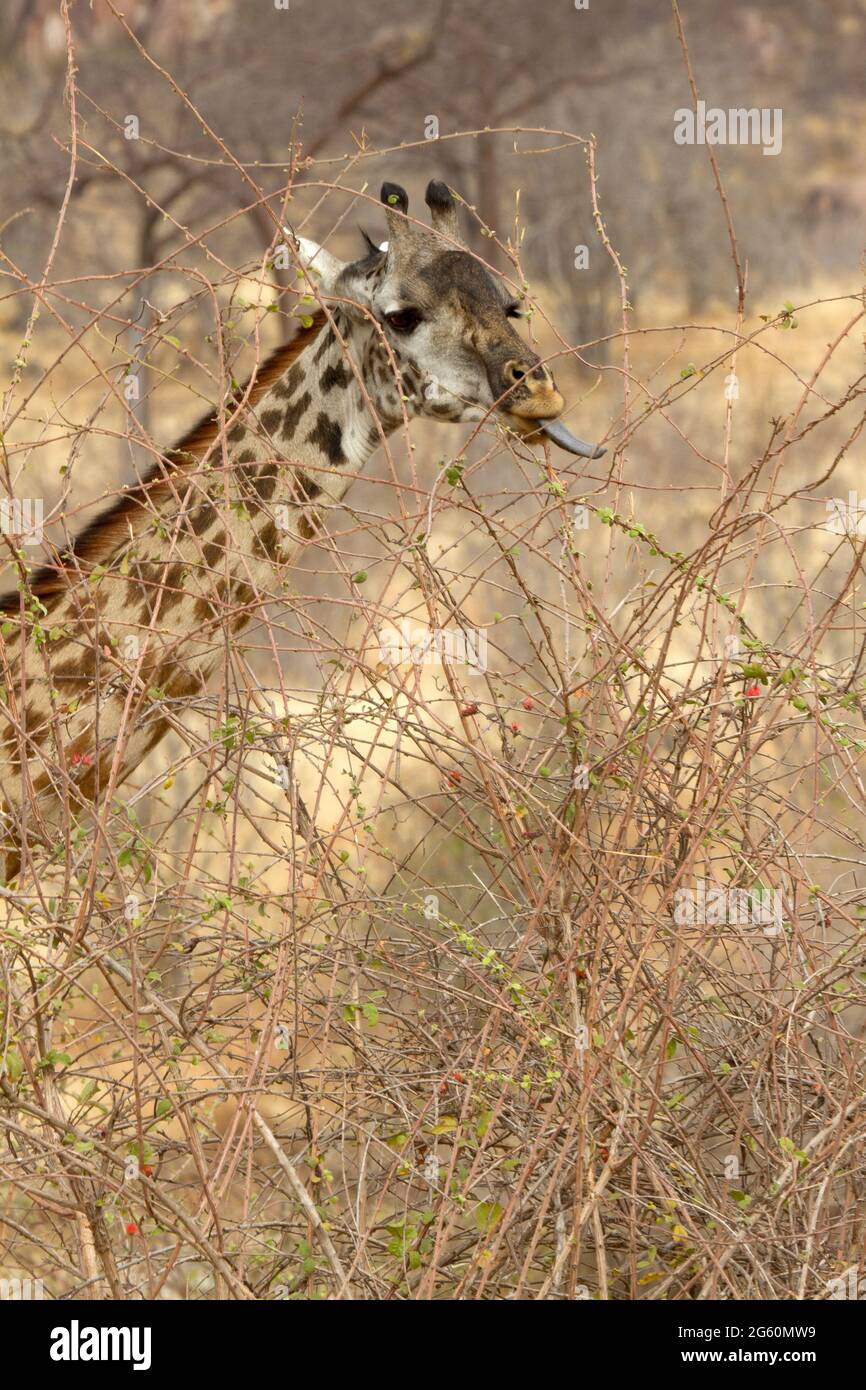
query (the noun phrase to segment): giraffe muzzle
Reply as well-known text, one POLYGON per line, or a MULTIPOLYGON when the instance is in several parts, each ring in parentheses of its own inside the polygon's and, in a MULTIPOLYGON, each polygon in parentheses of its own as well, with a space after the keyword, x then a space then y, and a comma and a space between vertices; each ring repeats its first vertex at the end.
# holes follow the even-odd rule
POLYGON ((526 438, 532 438, 541 432, 560 447, 578 456, 592 459, 599 458, 607 451, 603 447, 590 444, 574 436, 558 418, 564 409, 565 403, 548 369, 542 363, 512 359, 504 365, 505 381, 519 383, 518 392, 513 395, 507 409, 519 432, 526 438))
POLYGON ((502 381, 509 394, 506 410, 521 420, 534 421, 558 416, 564 408, 564 401, 550 373, 543 364, 513 358, 502 367, 502 381))

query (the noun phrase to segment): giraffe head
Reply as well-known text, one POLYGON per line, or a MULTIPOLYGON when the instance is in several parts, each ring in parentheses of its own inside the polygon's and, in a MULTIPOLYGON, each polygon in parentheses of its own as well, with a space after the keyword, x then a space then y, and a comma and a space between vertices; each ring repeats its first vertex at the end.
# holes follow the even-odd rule
POLYGON ((368 238, 368 254, 356 262, 344 263, 314 242, 295 237, 302 266, 317 280, 323 295, 342 301, 342 307, 358 324, 366 324, 381 346, 381 332, 389 346, 401 378, 399 386, 387 351, 370 353, 374 374, 378 376, 377 405, 397 422, 406 412, 454 422, 476 422, 494 410, 517 434, 537 436, 540 430, 572 453, 595 458, 605 452, 575 438, 558 420, 565 404, 550 371, 514 330, 521 309, 505 283, 488 271, 460 242, 456 203, 446 184, 433 180, 424 197, 431 214, 431 229, 408 220, 408 194, 397 184, 385 183, 380 192, 388 223, 388 241, 379 247, 368 238))

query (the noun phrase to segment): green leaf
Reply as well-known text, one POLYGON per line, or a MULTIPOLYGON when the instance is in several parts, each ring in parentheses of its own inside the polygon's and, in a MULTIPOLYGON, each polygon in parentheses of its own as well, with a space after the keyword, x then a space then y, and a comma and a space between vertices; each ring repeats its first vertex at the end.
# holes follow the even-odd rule
POLYGON ((769 678, 764 667, 759 663, 754 662, 744 664, 742 671, 743 676, 747 678, 760 680, 763 683, 767 683, 769 678))
POLYGON ((6 1057, 6 1070, 9 1077, 13 1082, 17 1082, 23 1076, 24 1068, 23 1060, 18 1050, 10 1047, 6 1057))
POLYGON ((431 1134, 438 1135, 454 1130, 457 1126, 457 1118, 453 1115, 449 1115, 443 1117, 439 1122, 431 1128, 431 1134))
POLYGON ((492 1230, 501 1218, 504 1209, 498 1202, 482 1202, 475 1208, 475 1224, 479 1232, 486 1234, 492 1230))
POLYGON ((72 1059, 70 1055, 52 1048, 41 1058, 37 1064, 39 1069, 61 1065, 66 1066, 71 1065, 72 1059))

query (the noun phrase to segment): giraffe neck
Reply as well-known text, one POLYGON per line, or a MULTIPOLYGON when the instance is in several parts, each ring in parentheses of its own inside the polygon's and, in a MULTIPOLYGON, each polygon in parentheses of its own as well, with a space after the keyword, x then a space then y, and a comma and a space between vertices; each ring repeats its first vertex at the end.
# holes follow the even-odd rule
POLYGON ((401 393, 386 354, 374 330, 337 311, 333 328, 327 322, 304 353, 257 403, 255 421, 240 423, 229 432, 229 457, 234 468, 248 481, 257 472, 262 481, 257 490, 264 501, 273 500, 267 479, 274 475, 268 466, 262 474, 257 465, 283 464, 287 474, 276 473, 278 481, 291 481, 292 474, 309 475, 313 495, 338 502, 376 448, 402 420, 401 393))
MULTIPOLYGON (((227 439, 228 469, 215 468, 212 482, 206 486, 207 500, 191 514, 191 524, 204 551, 205 567, 219 587, 222 562, 226 559, 239 594, 247 597, 250 584, 267 587, 273 578, 274 560, 289 561, 301 543, 312 538, 321 525, 324 510, 339 503, 376 448, 399 425, 406 402, 395 382, 393 369, 375 331, 337 311, 333 327, 327 322, 306 350, 257 402, 255 410, 229 429, 227 439), (231 525, 224 525, 227 507, 231 513, 231 525)), ((239 628, 255 609, 247 605, 232 619, 239 628)), ((195 603, 193 616, 196 621, 205 615, 206 594, 195 603)))
POLYGON ((76 769, 73 801, 83 805, 105 790, 116 747, 123 747, 119 781, 163 736, 172 722, 165 706, 202 693, 206 679, 226 653, 226 629, 239 633, 273 594, 275 561, 286 561, 317 531, 321 509, 339 502, 378 444, 398 425, 408 404, 394 381, 394 371, 374 331, 338 312, 333 326, 325 324, 290 365, 227 430, 225 451, 209 437, 208 458, 196 468, 178 467, 144 509, 125 502, 92 527, 84 558, 100 560, 96 571, 53 588, 43 622, 59 634, 48 643, 7 637, 7 705, 25 734, 4 734, 0 780, 20 784, 17 802, 28 779, 43 808, 52 801, 55 813, 73 765, 76 769))

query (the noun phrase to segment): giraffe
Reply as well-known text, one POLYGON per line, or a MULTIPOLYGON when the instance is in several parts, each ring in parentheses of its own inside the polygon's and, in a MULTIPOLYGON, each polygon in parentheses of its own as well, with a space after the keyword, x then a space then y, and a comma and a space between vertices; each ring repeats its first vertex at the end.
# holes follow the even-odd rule
POLYGON ((407 192, 392 182, 381 186, 389 240, 378 247, 368 236, 365 256, 345 265, 317 243, 289 232, 301 273, 319 300, 308 326, 269 359, 238 394, 229 419, 211 415, 194 428, 135 486, 121 493, 54 563, 31 575, 0 602, 4 619, 0 655, 5 701, 0 713, 0 775, 7 884, 18 873, 25 839, 52 845, 59 832, 102 801, 168 732, 174 708, 201 692, 225 652, 225 642, 253 619, 286 539, 291 553, 316 533, 317 506, 338 504, 379 444, 414 415, 455 423, 482 421, 493 414, 524 438, 543 433, 569 451, 588 458, 604 453, 573 437, 559 419, 565 405, 550 372, 514 330, 520 303, 460 242, 456 199, 446 185, 433 179, 425 192, 431 227, 409 219, 407 192))

